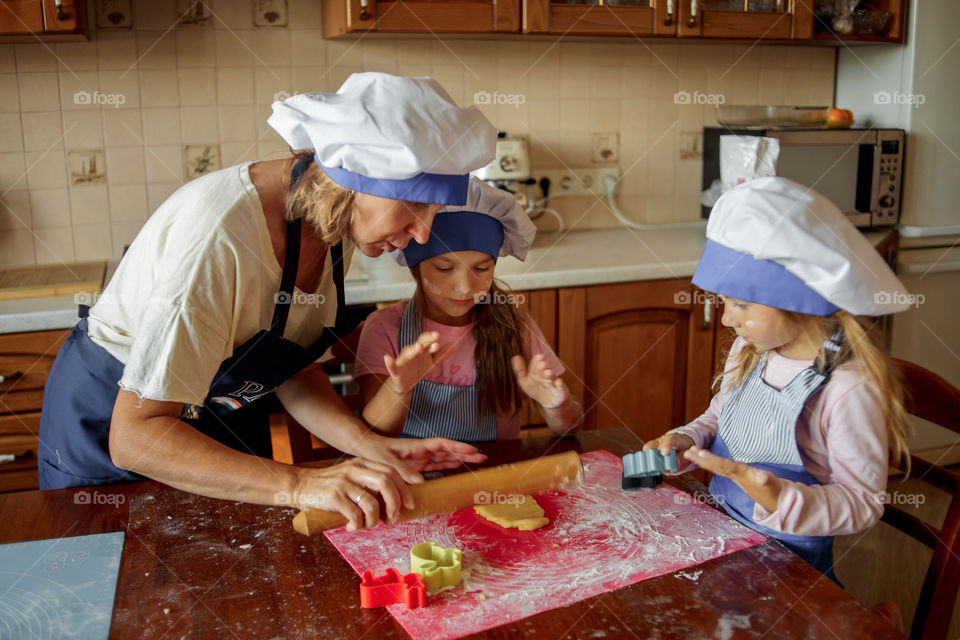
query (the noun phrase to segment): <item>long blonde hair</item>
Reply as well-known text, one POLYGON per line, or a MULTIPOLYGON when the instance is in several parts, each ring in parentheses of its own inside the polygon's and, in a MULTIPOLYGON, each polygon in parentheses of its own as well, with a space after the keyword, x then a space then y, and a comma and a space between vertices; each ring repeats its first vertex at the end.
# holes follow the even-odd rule
MULTIPOLYGON (((855 367, 867 380, 869 389, 880 406, 888 435, 889 441, 890 462, 897 466, 903 462, 909 475, 910 460, 907 439, 911 431, 904 406, 904 391, 896 370, 883 348, 878 345, 871 330, 875 324, 841 310, 829 316, 823 317, 794 312, 778 310, 786 316, 787 321, 800 330, 800 335, 806 337, 820 345, 814 366, 820 368, 826 364, 828 356, 832 358, 834 367, 847 363, 855 367), (822 344, 840 328, 846 336, 839 353, 836 357, 829 355, 822 344)), ((725 375, 731 375, 728 387, 731 391, 742 384, 757 363, 761 355, 760 351, 752 342, 746 344, 724 371, 715 378, 714 385, 719 388, 725 375)))
MULTIPOLYGON (((478 421, 482 421, 489 412, 493 412, 499 417, 508 417, 516 413, 521 407, 522 395, 510 362, 513 356, 526 353, 523 339, 524 315, 515 304, 509 288, 494 279, 485 303, 475 304, 471 311, 472 328, 471 332, 475 340, 474 360, 476 369, 477 413, 478 421)), ((409 268, 417 283, 416 296, 422 317, 426 305, 418 264, 409 268)))
MULTIPOLYGON (((328 246, 337 244, 348 232, 353 210, 354 192, 336 183, 320 168, 316 162, 312 161, 301 178, 285 196, 285 218, 289 220, 304 219, 328 246)), ((309 151, 294 152, 294 162, 305 158, 313 160, 313 153, 309 151)))

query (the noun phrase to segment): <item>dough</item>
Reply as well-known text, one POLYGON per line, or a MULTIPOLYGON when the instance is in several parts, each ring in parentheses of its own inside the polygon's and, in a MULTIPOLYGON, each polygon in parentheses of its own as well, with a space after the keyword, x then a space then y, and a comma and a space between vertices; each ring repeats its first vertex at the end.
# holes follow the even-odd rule
POLYGON ((529 495, 511 496, 511 500, 501 503, 474 506, 474 510, 481 516, 506 528, 516 528, 522 530, 534 530, 542 527, 549 523, 549 519, 544 516, 544 511, 530 494, 529 495))

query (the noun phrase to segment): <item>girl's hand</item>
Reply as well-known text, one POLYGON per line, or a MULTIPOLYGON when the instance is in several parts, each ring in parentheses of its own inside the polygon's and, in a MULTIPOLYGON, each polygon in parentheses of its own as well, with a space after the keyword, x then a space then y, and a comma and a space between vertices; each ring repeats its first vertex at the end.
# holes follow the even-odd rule
POLYGON ((658 449, 662 455, 669 455, 671 450, 676 450, 678 456, 682 455, 684 451, 695 445, 694 441, 688 436, 676 433, 667 433, 660 437, 645 443, 642 450, 658 449))
POLYGON ((465 462, 474 463, 483 462, 487 458, 472 445, 443 438, 391 438, 368 433, 356 447, 354 452, 370 460, 376 461, 391 466, 407 483, 416 484, 425 481, 418 471, 427 471, 460 467, 465 462))
POLYGON ((388 355, 384 354, 384 363, 389 373, 395 391, 400 394, 404 394, 408 392, 434 368, 455 347, 454 342, 440 347, 438 342, 439 332, 432 331, 422 333, 415 342, 403 348, 395 359, 388 355))
POLYGON ((685 458, 706 470, 730 479, 737 483, 749 497, 766 510, 771 512, 776 511, 779 497, 782 487, 782 480, 770 472, 754 467, 748 464, 727 459, 695 446, 690 446, 684 454, 685 458))
POLYGON ((303 469, 300 476, 292 498, 293 505, 299 508, 314 508, 340 513, 348 519, 347 531, 376 526, 380 518, 380 502, 376 496, 382 496, 387 518, 390 522, 396 517, 402 507, 412 508, 414 504, 412 493, 397 471, 387 464, 356 458, 322 469, 303 469))
POLYGON ((528 366, 522 355, 516 355, 511 360, 511 365, 515 373, 518 384, 525 394, 546 409, 552 409, 561 406, 570 396, 569 389, 562 380, 552 370, 547 367, 546 360, 542 354, 536 354, 531 360, 528 366))

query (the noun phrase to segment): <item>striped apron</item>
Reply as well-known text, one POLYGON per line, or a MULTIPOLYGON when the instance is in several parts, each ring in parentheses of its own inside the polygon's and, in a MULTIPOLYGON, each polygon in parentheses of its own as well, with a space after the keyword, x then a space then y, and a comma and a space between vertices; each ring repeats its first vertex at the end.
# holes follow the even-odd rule
MULTIPOLYGON (((477 415, 477 395, 475 385, 463 386, 447 385, 422 379, 413 389, 410 405, 401 436, 415 438, 442 437, 471 443, 497 441, 497 417, 491 411, 478 424, 477 415)), ((422 322, 416 296, 407 305, 401 319, 398 335, 398 353, 406 346, 415 342, 422 332, 422 322)))
MULTIPOLYGON (((819 484, 818 480, 805 470, 796 442, 796 425, 808 399, 822 388, 829 376, 811 367, 800 372, 780 391, 762 381, 767 359, 764 353, 744 382, 730 394, 720 414, 717 433, 708 450, 716 455, 769 471, 779 478, 808 485, 819 484)), ((758 525, 752 518, 754 502, 733 480, 714 474, 709 490, 730 515, 745 525, 777 539, 834 581, 839 583, 833 571, 832 536, 806 536, 787 534, 758 525)))

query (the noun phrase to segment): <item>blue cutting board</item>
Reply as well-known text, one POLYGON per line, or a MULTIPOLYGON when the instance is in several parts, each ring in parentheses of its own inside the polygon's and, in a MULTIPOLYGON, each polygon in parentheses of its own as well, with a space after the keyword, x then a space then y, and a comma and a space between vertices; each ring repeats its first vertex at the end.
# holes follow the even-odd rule
POLYGON ((124 540, 124 532, 109 533, 0 545, 0 638, 75 638, 92 639, 109 637, 118 573, 124 540))

